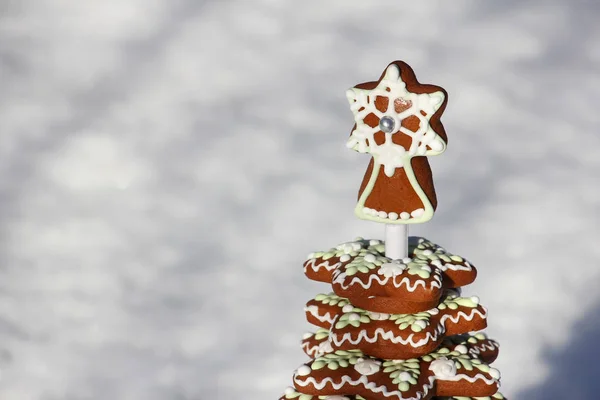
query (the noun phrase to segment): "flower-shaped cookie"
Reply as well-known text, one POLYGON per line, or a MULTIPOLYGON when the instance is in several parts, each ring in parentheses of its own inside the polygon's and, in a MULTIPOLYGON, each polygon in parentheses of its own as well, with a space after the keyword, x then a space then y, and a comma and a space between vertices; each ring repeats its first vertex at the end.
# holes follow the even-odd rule
POLYGON ((307 303, 307 321, 321 327, 330 330, 329 339, 334 350, 358 349, 372 356, 388 359, 402 359, 423 355, 435 349, 446 336, 462 334, 468 332, 481 330, 486 327, 486 310, 480 305, 477 297, 460 297, 456 291, 448 290, 442 301, 434 308, 423 312, 408 314, 388 314, 367 311, 353 306, 345 299, 333 294, 321 294, 307 303))
POLYGON ((296 389, 292 387, 288 387, 282 396, 279 400, 366 400, 364 397, 351 395, 349 396, 340 395, 322 396, 316 396, 300 393, 296 389))
POLYGON ((437 202, 430 168, 426 156, 441 154, 446 148, 447 136, 439 119, 446 105, 447 94, 441 87, 419 84, 411 68, 405 63, 397 60, 388 66, 378 81, 360 84, 346 92, 356 122, 346 146, 359 152, 371 154, 372 159, 360 189, 355 212, 359 218, 388 223, 420 223, 428 221, 433 215, 437 202))
POLYGON ((453 396, 476 397, 492 396, 497 392, 500 376, 499 372, 480 360, 469 355, 442 346, 433 352, 418 358, 399 360, 384 360, 364 355, 358 351, 337 351, 316 359, 298 368, 294 376, 294 386, 298 392, 313 395, 360 395, 367 399, 380 400, 396 399, 400 400, 429 398, 433 396, 453 396))
POLYGON ((411 237, 409 241, 409 257, 403 260, 392 260, 386 257, 384 244, 380 241, 359 239, 338 246, 326 252, 313 253, 304 264, 306 275, 311 279, 332 283, 333 289, 340 296, 349 298, 352 303, 364 309, 377 312, 410 313, 426 310, 435 306, 439 300, 443 289, 463 286, 473 282, 477 274, 476 268, 463 258, 450 253, 441 247, 423 238, 411 237))
POLYGON ((336 268, 349 262, 357 256, 366 251, 374 252, 384 254, 384 248, 383 242, 379 240, 368 240, 358 237, 353 241, 342 243, 326 251, 315 252, 308 255, 307 259, 304 263, 304 272, 309 279, 331 283, 331 274, 336 268))

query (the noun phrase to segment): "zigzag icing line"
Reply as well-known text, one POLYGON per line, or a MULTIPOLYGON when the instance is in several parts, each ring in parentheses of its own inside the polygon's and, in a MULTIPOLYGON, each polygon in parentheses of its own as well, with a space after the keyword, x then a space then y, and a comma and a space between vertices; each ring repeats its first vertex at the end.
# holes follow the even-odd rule
POLYGON ((435 261, 431 261, 431 264, 439 268, 443 271, 449 270, 456 271, 472 271, 472 266, 468 261, 464 260, 465 264, 465 265, 449 263, 444 264, 439 260, 433 260, 435 261))
POLYGON ((443 379, 439 378, 438 380, 443 381, 454 381, 465 380, 469 382, 469 383, 473 383, 478 380, 483 380, 487 385, 491 385, 497 383, 497 382, 498 381, 493 378, 487 378, 483 375, 482 374, 478 374, 473 377, 463 374, 458 374, 453 377, 448 379, 443 379))
POLYGON ((325 315, 319 315, 318 312, 318 308, 315 304, 305 308, 305 311, 307 311, 318 320, 321 322, 333 323, 333 319, 334 319, 328 311, 325 315))
MULTIPOLYGON (((343 283, 347 275, 345 273, 341 273, 335 277, 334 282, 340 284, 344 290, 345 290, 357 283, 365 289, 370 289, 373 281, 377 281, 381 285, 385 285, 389 281, 390 277, 385 277, 381 278, 380 276, 375 274, 369 275, 367 284, 365 283, 358 277, 353 278, 347 286, 343 283)), ((399 288, 404 284, 409 292, 414 292, 418 286, 426 287, 427 282, 423 280, 417 280, 412 286, 409 277, 404 277, 399 283, 394 276, 393 283, 394 287, 399 288)), ((430 288, 441 288, 441 283, 434 279, 431 283, 430 288)))
POLYGON ((317 353, 319 349, 319 345, 317 345, 310 347, 308 342, 304 342, 306 343, 302 343, 302 349, 306 352, 304 353, 310 354, 317 353))
POLYGON ((317 259, 310 259, 306 264, 304 268, 305 273, 308 267, 311 267, 315 273, 316 272, 320 269, 324 268, 328 271, 330 271, 337 268, 342 265, 342 264, 343 263, 338 261, 336 264, 330 265, 328 261, 329 260, 324 260, 319 264, 315 264, 317 259))
MULTIPOLYGON (((373 344, 378 340, 378 336, 395 344, 400 343, 404 345, 409 344, 413 347, 420 347, 432 340, 437 340, 439 333, 442 333, 443 327, 439 332, 437 328, 432 335, 432 332, 427 332, 426 336, 417 342, 413 342, 414 333, 412 333, 405 339, 400 336, 394 336, 393 332, 384 330, 383 328, 377 328, 374 333, 374 337, 369 337, 366 330, 361 330, 356 339, 352 339, 352 335, 350 332, 344 333, 340 341, 338 339, 338 335, 332 332, 330 334, 330 338, 336 346, 338 346, 347 341, 354 345, 356 345, 363 340, 373 344)), ((472 320, 477 313, 484 319, 486 314, 482 313, 475 307, 468 316, 465 312, 461 311, 455 316, 445 314, 440 320, 440 325, 443 325, 447 318, 454 323, 457 323, 460 318, 463 317, 468 321, 472 320)))
POLYGON ((493 342, 490 343, 492 344, 488 344, 484 343, 471 348, 470 353, 477 355, 481 353, 483 351, 488 350, 492 351, 499 347, 498 345, 497 345, 493 342))
MULTIPOLYGON (((419 400, 423 398, 422 396, 407 398, 403 396, 402 392, 398 390, 389 392, 385 386, 378 386, 373 382, 369 382, 365 376, 361 376, 358 380, 354 381, 348 376, 345 375, 341 377, 341 382, 338 384, 334 383, 333 378, 327 377, 318 384, 314 377, 310 377, 304 381, 299 381, 294 375, 294 382, 299 385, 305 387, 311 384, 318 390, 322 390, 329 381, 335 390, 339 390, 344 384, 349 384, 353 386, 357 386, 361 384, 367 389, 375 393, 381 393, 386 397, 390 397, 394 396, 398 399, 403 400, 419 400)), ((423 395, 426 396, 429 391, 433 386, 433 382, 435 381, 435 377, 429 377, 429 384, 423 385, 423 395)))

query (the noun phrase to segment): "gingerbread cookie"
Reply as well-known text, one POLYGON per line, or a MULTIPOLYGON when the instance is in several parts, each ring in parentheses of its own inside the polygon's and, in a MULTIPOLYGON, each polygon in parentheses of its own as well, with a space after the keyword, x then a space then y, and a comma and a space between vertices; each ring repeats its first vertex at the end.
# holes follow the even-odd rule
POLYGON ((288 387, 285 391, 283 396, 278 400, 368 400, 361 396, 344 396, 340 395, 322 396, 315 396, 301 393, 297 391, 292 387, 288 387))
POLYGON ((432 353, 416 358, 401 360, 384 360, 366 355, 358 350, 343 351, 339 350, 316 359, 298 368, 294 375, 294 386, 298 392, 313 395, 359 395, 371 400, 404 399, 421 399, 436 396, 454 396, 475 397, 492 396, 498 391, 500 375, 497 370, 470 355, 461 348, 453 350, 442 346, 432 353))
POLYGON ((329 341, 329 329, 319 328, 315 333, 309 332, 304 334, 302 339, 301 346, 303 350, 309 357, 314 358, 330 353, 334 351, 329 341))
POLYGON ((357 256, 365 251, 374 252, 378 254, 384 254, 384 245, 382 241, 378 240, 367 240, 359 237, 352 241, 343 243, 326 251, 315 252, 308 255, 307 259, 304 263, 304 273, 310 279, 323 282, 330 283, 332 278, 333 271, 338 267, 349 262, 357 256))
POLYGON ((489 364, 495 361, 499 353, 499 345, 496 341, 489 339, 485 333, 480 332, 473 335, 465 335, 465 334, 450 336, 445 339, 444 344, 447 347, 453 349, 459 346, 467 346, 470 357, 477 358, 489 364))
POLYGON ((395 61, 388 66, 378 81, 362 83, 346 91, 355 123, 346 145, 357 152, 369 154, 373 156, 360 188, 355 213, 360 218, 390 224, 422 223, 432 219, 437 203, 431 172, 426 156, 441 154, 446 149, 447 137, 439 118, 446 107, 447 93, 439 86, 419 84, 411 67, 401 61, 395 61))
POLYGON ((394 261, 386 257, 384 244, 377 240, 359 240, 342 244, 326 252, 312 253, 304 264, 305 273, 310 279, 332 283, 334 292, 341 296, 349 298, 351 302, 357 306, 370 311, 394 313, 413 313, 433 308, 437 303, 444 288, 460 287, 469 284, 475 280, 477 273, 475 267, 462 257, 449 253, 441 247, 423 238, 411 237, 409 241, 409 258, 394 261))
POLYGON ((432 400, 508 400, 499 392, 498 392, 491 396, 477 397, 450 396, 452 397, 433 397, 432 400))
POLYGON ((401 359, 420 356, 435 349, 446 336, 481 330, 486 327, 486 310, 480 305, 477 297, 459 297, 458 292, 454 290, 448 290, 438 306, 429 310, 413 314, 388 314, 368 311, 355 307, 345 299, 333 294, 320 294, 308 302, 305 309, 307 320, 317 326, 330 329, 329 339, 334 350, 359 349, 365 353, 379 358, 401 359))
MULTIPOLYGON (((464 334, 448 336, 443 340, 441 346, 449 349, 452 351, 456 350, 462 353, 467 351, 472 358, 476 358, 486 363, 490 364, 495 361, 499 353, 499 344, 495 341, 490 339, 483 333, 480 332, 472 335, 468 334, 464 334)), ((305 334, 301 342, 302 350, 311 358, 317 358, 334 351, 329 340, 330 331, 320 327, 314 334, 310 332, 305 334)))

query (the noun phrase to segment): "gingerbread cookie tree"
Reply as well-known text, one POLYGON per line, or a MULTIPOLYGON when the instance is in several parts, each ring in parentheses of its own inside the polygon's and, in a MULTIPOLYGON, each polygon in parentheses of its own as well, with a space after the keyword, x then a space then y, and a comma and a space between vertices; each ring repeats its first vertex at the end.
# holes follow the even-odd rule
POLYGON ((307 278, 331 285, 332 292, 318 295, 307 303, 305 310, 307 320, 319 329, 303 336, 302 348, 312 360, 296 369, 293 379, 294 386, 287 389, 281 399, 320 400, 505 399, 499 392, 499 372, 488 365, 498 356, 498 344, 481 333, 470 333, 486 328, 487 310, 479 304, 479 298, 461 296, 461 287, 473 283, 477 274, 475 267, 466 260, 423 238, 407 237, 407 224, 426 222, 433 217, 437 202, 427 156, 440 154, 446 149, 447 139, 440 117, 446 105, 447 93, 439 86, 419 84, 411 68, 405 62, 397 61, 389 65, 378 80, 357 85, 347 93, 356 122, 347 144, 356 151, 370 154, 372 158, 360 188, 355 213, 360 218, 386 224, 386 241, 358 239, 321 252, 311 253, 303 265, 307 278))

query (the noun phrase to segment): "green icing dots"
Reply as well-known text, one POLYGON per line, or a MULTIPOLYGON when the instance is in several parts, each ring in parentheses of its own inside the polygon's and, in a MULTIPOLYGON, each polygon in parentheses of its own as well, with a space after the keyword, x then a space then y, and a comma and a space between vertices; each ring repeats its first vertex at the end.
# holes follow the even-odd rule
POLYGON ((483 397, 465 397, 461 396, 445 397, 439 397, 439 399, 444 400, 505 400, 505 398, 501 393, 497 393, 490 397, 489 396, 483 397))
POLYGON ((340 307, 342 307, 350 303, 349 302, 346 298, 343 298, 336 295, 332 292, 333 293, 326 294, 322 294, 322 293, 315 296, 315 300, 320 302, 325 305, 336 305, 340 307))
POLYGON ((345 368, 351 365, 355 365, 358 361, 359 358, 363 356, 363 353, 357 350, 350 350, 348 351, 338 350, 333 353, 327 354, 323 356, 316 358, 311 365, 311 370, 319 370, 323 368, 327 368, 331 370, 336 370, 341 367, 345 368))
POLYGON ((418 238, 417 245, 413 244, 410 247, 410 251, 414 254, 416 259, 432 261, 441 260, 447 263, 464 263, 467 261, 460 256, 449 253, 442 247, 424 238, 418 238))
POLYGON ((353 241, 347 242, 337 245, 337 246, 326 251, 319 251, 309 254, 307 258, 310 259, 322 258, 324 261, 335 257, 340 257, 344 255, 355 257, 362 253, 364 253, 368 251, 383 254, 384 252, 384 244, 379 240, 366 240, 359 237, 353 241))
MULTIPOLYGON (((325 395, 323 395, 316 397, 312 395, 304 394, 298 392, 294 390, 288 390, 285 394, 285 399, 309 400, 315 399, 316 398, 320 400, 326 400, 331 396, 325 395)), ((365 398, 359 395, 355 395, 357 396, 352 396, 357 400, 366 400, 365 398)))
POLYGON ((365 252, 355 258, 343 268, 347 276, 353 276, 359 272, 364 273, 368 273, 369 271, 381 266, 383 264, 392 261, 389 258, 376 254, 369 252, 365 252))
POLYGON ((474 308, 478 306, 478 299, 474 297, 459 297, 455 294, 448 294, 441 304, 437 307, 441 310, 448 308, 452 310, 456 310, 460 306, 471 308, 474 308))
POLYGON ((389 319, 393 321, 398 325, 399 325, 399 329, 403 330, 410 327, 413 332, 420 332, 424 329, 429 325, 429 321, 431 314, 427 312, 419 312, 421 313, 409 314, 394 314, 390 315, 389 319))
POLYGON ((316 340, 321 340, 328 337, 329 335, 329 330, 323 328, 319 328, 316 332, 314 336, 316 340))
POLYGON ((407 264, 407 272, 411 275, 417 275, 423 279, 429 279, 431 275, 432 269, 425 260, 414 259, 407 264))
POLYGON ((291 393, 286 393, 285 398, 288 399, 308 400, 312 400, 314 396, 306 394, 302 394, 298 392, 294 391, 289 392, 291 393))
POLYGON ((366 311, 356 308, 354 308, 353 312, 343 314, 336 323, 335 326, 336 329, 342 329, 349 325, 350 325, 356 328, 360 326, 360 324, 367 323, 371 321, 366 311))
POLYGON ((415 359, 409 359, 407 360, 388 360, 383 362, 383 372, 388 373, 395 385, 398 385, 398 389, 403 392, 409 390, 411 385, 416 385, 420 373, 419 360, 415 359))
POLYGON ((471 358, 467 355, 461 353, 457 351, 451 351, 447 348, 443 347, 434 352, 427 355, 422 356, 421 358, 423 361, 430 362, 441 357, 445 357, 450 358, 454 361, 457 369, 462 368, 471 371, 475 368, 482 372, 487 373, 490 371, 489 365, 485 364, 480 360, 471 358))

